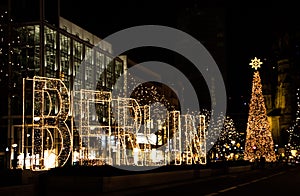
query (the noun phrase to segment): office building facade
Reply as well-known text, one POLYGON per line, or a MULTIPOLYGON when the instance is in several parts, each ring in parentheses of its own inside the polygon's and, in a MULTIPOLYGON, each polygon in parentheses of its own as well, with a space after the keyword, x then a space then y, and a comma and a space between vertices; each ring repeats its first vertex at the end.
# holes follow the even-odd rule
MULTIPOLYGON (((1 6, 1 28, 0 35, 1 39, 0 48, 1 69, 0 73, 2 93, 1 100, 1 148, 0 146, 1 157, 0 161, 1 167, 8 167, 12 166, 10 160, 14 159, 12 151, 21 151, 20 134, 21 125, 30 123, 34 111, 33 104, 39 105, 32 97, 33 88, 31 79, 35 77, 54 78, 62 82, 65 86, 68 92, 70 104, 73 104, 74 86, 79 85, 84 88, 94 90, 111 91, 114 87, 115 81, 125 71, 124 59, 112 57, 112 45, 100 39, 100 38, 85 30, 68 20, 60 16, 59 11, 59 1, 34 1, 30 3, 24 1, 18 2, 13 0, 9 0, 1 6), (11 146, 18 143, 16 149, 11 146), (24 78, 28 78, 25 82, 24 78)), ((42 112, 49 112, 49 116, 57 114, 60 104, 57 100, 57 95, 50 95, 52 102, 45 102, 45 108, 53 107, 42 112)), ((73 127, 73 122, 72 117, 74 110, 69 110, 67 117, 67 121, 68 126, 73 127)), ((79 145, 78 133, 76 133, 76 128, 74 125, 74 147, 79 145)), ((101 116, 100 122, 105 124, 106 119, 105 116, 101 116)))

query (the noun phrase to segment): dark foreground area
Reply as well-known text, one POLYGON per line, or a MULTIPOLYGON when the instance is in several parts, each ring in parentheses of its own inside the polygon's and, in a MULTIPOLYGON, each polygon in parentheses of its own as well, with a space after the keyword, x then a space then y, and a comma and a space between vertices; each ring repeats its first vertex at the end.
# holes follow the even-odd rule
POLYGON ((206 165, 170 165, 159 167, 134 167, 118 168, 107 165, 95 167, 81 166, 77 166, 58 168, 52 169, 48 171, 10 170, 4 170, 0 171, 0 195, 12 195, 16 196, 20 195, 24 196, 29 195, 79 195, 92 194, 96 195, 111 194, 115 193, 121 195, 129 191, 141 189, 147 191, 146 187, 158 187, 162 185, 174 184, 182 182, 189 182, 201 179, 205 181, 209 179, 223 175, 241 173, 252 171, 263 170, 274 171, 287 169, 291 167, 297 167, 281 163, 275 163, 262 165, 258 163, 250 163, 241 161, 239 162, 224 162, 210 163, 206 165))
POLYGON ((162 186, 155 186, 132 190, 111 193, 104 195, 141 195, 145 196, 156 195, 193 195, 195 194, 203 196, 214 196, 218 195, 223 196, 242 196, 265 195, 300 195, 299 185, 300 179, 300 166, 289 166, 284 168, 259 168, 237 173, 228 173, 221 175, 204 178, 201 178, 189 181, 160 185, 162 186))

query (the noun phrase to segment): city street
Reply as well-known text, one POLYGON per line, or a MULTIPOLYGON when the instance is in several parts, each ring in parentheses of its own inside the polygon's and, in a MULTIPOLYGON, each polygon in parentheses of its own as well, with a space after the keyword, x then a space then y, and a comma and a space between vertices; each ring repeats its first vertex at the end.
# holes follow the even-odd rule
POLYGON ((111 196, 128 195, 197 196, 231 195, 245 196, 300 195, 300 95, 300 13, 297 6, 281 3, 272 5, 269 10, 262 6, 255 8, 234 3, 218 3, 208 7, 201 0, 185 1, 109 1, 33 0, 0 0, 0 7, 0 169, 0 196, 111 196))
POLYGON ((132 190, 127 192, 117 193, 119 195, 147 195, 182 195, 193 194, 210 196, 215 195, 255 195, 272 194, 297 195, 300 193, 298 185, 300 181, 300 166, 296 167, 292 167, 284 169, 277 169, 273 170, 267 169, 261 169, 253 170, 246 172, 231 174, 224 175, 206 178, 201 179, 189 182, 182 182, 170 185, 165 185, 153 187, 142 188, 138 190, 132 190))

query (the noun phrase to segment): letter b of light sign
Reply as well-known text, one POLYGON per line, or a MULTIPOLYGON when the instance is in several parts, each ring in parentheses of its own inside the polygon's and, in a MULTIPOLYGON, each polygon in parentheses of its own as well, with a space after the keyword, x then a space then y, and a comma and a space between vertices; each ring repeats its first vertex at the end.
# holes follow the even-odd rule
POLYGON ((44 167, 47 161, 52 163, 47 163, 53 167, 60 167, 65 164, 70 156, 72 149, 72 135, 67 123, 68 116, 70 108, 70 98, 68 90, 65 85, 60 79, 41 77, 35 76, 33 80, 33 117, 32 150, 32 154, 35 158, 35 164, 40 170, 44 167), (54 156, 56 160, 52 160, 54 156))

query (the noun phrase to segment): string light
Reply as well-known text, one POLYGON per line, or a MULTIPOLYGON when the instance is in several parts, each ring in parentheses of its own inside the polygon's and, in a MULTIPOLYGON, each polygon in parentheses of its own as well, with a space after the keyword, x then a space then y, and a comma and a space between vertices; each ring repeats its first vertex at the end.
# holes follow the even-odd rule
MULTIPOLYGON (((35 62, 30 62, 34 59, 27 53, 33 52, 35 42, 37 42, 36 34, 36 30, 34 26, 17 27, 12 29, 11 37, 7 37, 9 28, 8 28, 13 19, 9 18, 7 12, 1 15, 0 28, 0 60, 2 60, 2 64, 0 66, 0 84, 5 85, 8 80, 3 78, 8 77, 14 81, 18 81, 24 78, 31 78, 36 72, 35 62)), ((135 85, 128 85, 137 87, 132 96, 141 106, 150 105, 153 109, 161 108, 165 108, 176 115, 176 124, 176 129, 180 130, 179 122, 177 118, 180 114, 180 112, 176 110, 178 106, 174 101, 169 99, 170 95, 164 94, 164 88, 151 83, 144 84, 136 86, 136 82, 129 74, 128 78, 131 83, 135 83, 135 85), (162 105, 157 105, 157 103, 161 103, 162 105)), ((58 97, 61 97, 57 101, 60 106, 59 116, 52 116, 56 123, 59 122, 60 138, 60 142, 61 147, 57 158, 57 166, 63 166, 69 157, 72 150, 72 136, 69 129, 65 127, 69 111, 65 109, 70 107, 70 102, 68 98, 68 91, 66 87, 62 88, 60 86, 58 97)), ((44 145, 43 136, 40 131, 40 129, 33 129, 32 135, 33 145, 32 154, 37 154, 39 158, 35 157, 35 159, 43 160, 43 149, 44 145)), ((42 98, 41 94, 36 94, 33 106, 37 111, 33 111, 38 116, 42 115, 43 120, 32 123, 40 126, 39 127, 54 129, 54 128, 42 123, 49 118, 44 116, 41 105, 51 101, 42 98)), ((45 79, 50 86, 45 91, 51 89, 56 91, 63 82, 59 79, 47 78, 42 78, 36 77, 34 80, 37 85, 39 80, 44 81, 45 79), (60 83, 58 84, 58 79, 60 83)), ((213 130, 212 135, 217 134, 222 124, 222 115, 216 122, 211 122, 211 124, 214 128, 215 132, 213 130)), ((164 119, 166 111, 156 110, 155 115, 150 117, 154 119, 164 119)), ((180 132, 176 132, 178 140, 176 144, 180 144, 180 132)), ((32 86, 37 92, 41 86, 32 86)), ((12 83, 14 88, 20 87, 16 83, 12 83)), ((51 103, 49 110, 54 109, 54 102, 53 104, 53 108, 51 103)), ((211 113, 207 111, 207 116, 211 113)), ((165 121, 163 126, 167 126, 165 121)), ((21 89, 15 89, 16 92, 21 89)), ((134 149, 138 149, 136 145, 134 149)), ((177 97, 173 95, 170 97, 177 97)), ((180 149, 178 146, 176 149, 180 149)))
POLYGON ((141 106, 146 105, 150 105, 157 102, 161 103, 169 110, 167 111, 171 111, 175 110, 175 105, 172 105, 169 100, 168 100, 164 94, 163 89, 158 88, 155 84, 149 83, 145 83, 136 87, 135 91, 134 91, 130 97, 132 97, 136 99, 141 106))
MULTIPOLYGON (((272 162, 277 160, 275 155, 273 139, 272 138, 270 126, 267 117, 266 109, 262 92, 262 86, 260 76, 258 71, 255 71, 254 73, 252 85, 252 94, 250 102, 246 136, 244 156, 244 160, 248 160, 252 162, 263 157, 264 157, 267 162, 272 162)), ((253 68, 256 70, 261 63, 256 64, 253 68)), ((258 59, 255 58, 254 61, 258 59)))
POLYGON ((292 126, 289 127, 287 131, 289 135, 288 141, 289 145, 290 143, 289 148, 295 149, 299 149, 300 147, 300 88, 298 88, 296 94, 297 104, 296 119, 293 123, 292 126))

